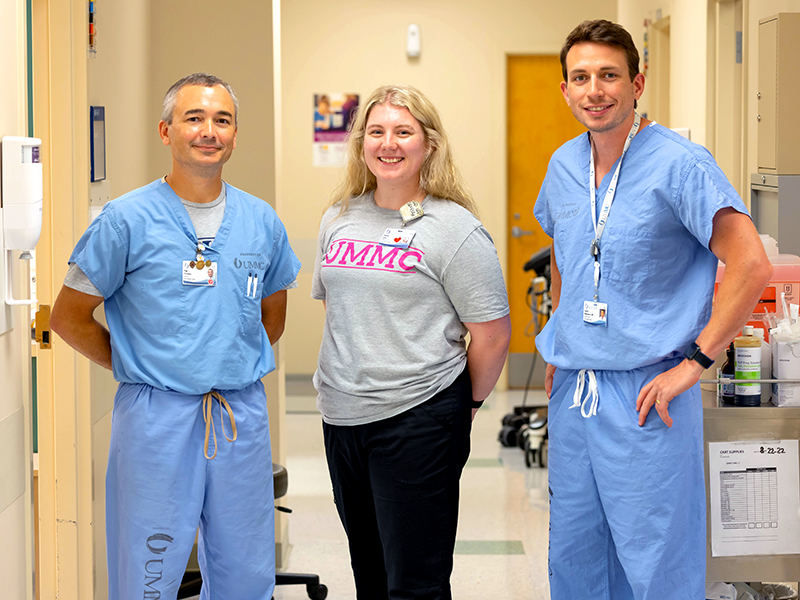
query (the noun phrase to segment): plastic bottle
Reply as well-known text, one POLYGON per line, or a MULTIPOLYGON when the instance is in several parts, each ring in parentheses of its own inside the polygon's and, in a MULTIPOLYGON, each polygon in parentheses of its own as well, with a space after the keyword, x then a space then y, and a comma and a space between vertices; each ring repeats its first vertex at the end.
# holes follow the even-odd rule
MULTIPOLYGON (((735 354, 735 380, 759 379, 761 375, 761 348, 762 340, 754 335, 752 326, 744 326, 743 335, 735 338, 734 342, 735 354)), ((761 405, 761 385, 740 383, 737 381, 735 385, 734 406, 757 407, 761 405)))
MULTIPOLYGON (((726 359, 720 371, 721 377, 734 379, 735 375, 735 367, 734 344, 732 341, 726 352, 726 359)), ((721 385, 721 400, 724 405, 734 405, 735 386, 733 382, 721 385)))
MULTIPOLYGON (((754 334, 761 342, 761 354, 760 379, 772 379, 772 357, 771 346, 764 340, 765 334, 764 329, 758 328, 754 328, 754 334)), ((761 400, 762 404, 770 401, 772 395, 771 390, 771 385, 764 382, 761 386, 761 400)))

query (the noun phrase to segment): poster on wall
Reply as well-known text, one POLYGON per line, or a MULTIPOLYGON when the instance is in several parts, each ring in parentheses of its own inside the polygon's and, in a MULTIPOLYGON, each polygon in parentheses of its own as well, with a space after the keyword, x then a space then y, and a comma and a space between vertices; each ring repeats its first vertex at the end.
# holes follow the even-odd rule
POLYGON ((313 166, 318 167, 340 167, 345 165, 346 139, 349 126, 356 113, 359 103, 359 98, 358 94, 334 93, 322 93, 314 95, 314 107, 313 128, 314 132, 313 153, 313 166))

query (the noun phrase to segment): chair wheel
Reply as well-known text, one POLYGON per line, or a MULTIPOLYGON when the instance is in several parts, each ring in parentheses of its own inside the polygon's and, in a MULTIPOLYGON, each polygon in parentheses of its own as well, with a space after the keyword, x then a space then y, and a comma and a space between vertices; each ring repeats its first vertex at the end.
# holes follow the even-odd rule
POLYGON ((307 585, 307 593, 308 597, 312 600, 326 600, 328 593, 328 588, 323 584, 319 584, 317 585, 307 585))

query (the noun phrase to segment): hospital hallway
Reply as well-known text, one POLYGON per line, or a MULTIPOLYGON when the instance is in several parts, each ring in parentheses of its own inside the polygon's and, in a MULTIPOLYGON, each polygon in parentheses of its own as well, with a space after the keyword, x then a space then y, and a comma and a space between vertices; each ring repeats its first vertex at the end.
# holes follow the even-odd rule
MULTIPOLYGON (((471 455, 462 475, 459 523, 452 581, 453 599, 458 600, 545 600, 549 598, 547 571, 548 513, 547 470, 538 467, 526 468, 522 449, 502 447, 497 439, 503 416, 522 401, 523 391, 493 392, 479 412, 473 424, 471 455)), ((316 573, 329 590, 328 600, 354 599, 355 592, 345 534, 335 509, 324 452, 321 416, 314 409, 315 396, 301 395, 289 384, 287 388, 287 408, 286 429, 289 487, 284 504, 294 511, 289 517, 289 537, 291 545, 287 571, 316 573)), ((304 586, 281 586, 276 588, 274 600, 301 600, 307 598, 304 586)), ((527 405, 546 404, 545 392, 538 390, 528 393, 527 405)))

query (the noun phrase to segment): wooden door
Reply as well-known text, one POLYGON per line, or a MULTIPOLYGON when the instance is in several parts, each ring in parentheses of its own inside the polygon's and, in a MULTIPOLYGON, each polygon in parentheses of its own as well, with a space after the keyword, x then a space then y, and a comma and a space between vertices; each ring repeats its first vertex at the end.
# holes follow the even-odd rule
MULTIPOLYGON (((535 251, 551 244, 552 240, 544 233, 532 213, 551 156, 556 149, 585 130, 574 118, 559 89, 562 78, 559 57, 554 55, 532 56, 508 56, 507 61, 507 98, 508 250, 507 275, 512 324, 512 334, 509 359, 509 383, 511 387, 524 387, 535 350, 534 339, 525 332, 532 333, 532 314, 526 302, 526 292, 534 275, 530 272, 523 272, 523 266, 535 251), (512 231, 517 226, 523 235, 514 238, 512 231)), ((538 359, 532 385, 541 387, 543 380, 543 362, 538 359)))

